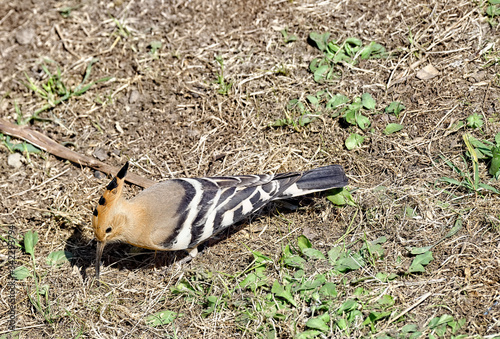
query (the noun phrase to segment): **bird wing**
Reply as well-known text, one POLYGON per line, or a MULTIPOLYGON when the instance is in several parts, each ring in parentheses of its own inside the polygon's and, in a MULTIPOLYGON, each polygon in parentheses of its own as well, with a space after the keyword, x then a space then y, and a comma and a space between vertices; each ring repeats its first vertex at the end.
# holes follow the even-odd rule
POLYGON ((177 212, 180 216, 174 231, 161 245, 166 248, 191 248, 260 209, 270 201, 279 196, 281 192, 300 178, 300 173, 290 173, 275 175, 248 175, 179 179, 172 179, 184 187, 185 194, 178 208, 177 212))

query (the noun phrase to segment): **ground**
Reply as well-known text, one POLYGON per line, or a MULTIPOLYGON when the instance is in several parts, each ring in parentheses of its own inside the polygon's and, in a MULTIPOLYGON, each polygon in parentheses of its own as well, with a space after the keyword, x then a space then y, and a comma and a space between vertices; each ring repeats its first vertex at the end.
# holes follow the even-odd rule
MULTIPOLYGON (((440 334, 432 319, 446 315, 465 322, 457 334, 491 337, 500 332, 499 195, 493 191, 500 186, 488 172, 489 160, 478 160, 478 181, 493 188, 462 187, 440 178, 464 180, 451 166, 471 174, 474 163, 464 141, 464 136, 492 142, 500 130, 497 19, 487 16, 485 2, 421 0, 397 1, 132 1, 105 1, 30 1, 0 2, 0 117, 13 123, 25 124, 75 151, 119 167, 129 160, 132 172, 159 182, 170 178, 297 171, 337 163, 345 167, 355 205, 334 206, 322 194, 272 205, 207 245, 203 253, 182 267, 172 264, 185 253, 155 253, 116 243, 105 248, 100 286, 94 278, 95 242, 90 221, 91 213, 111 177, 46 153, 23 152, 20 164, 7 164, 11 152, 4 142, 0 148, 0 176, 1 268, 0 335, 10 333, 9 268, 12 262, 6 242, 9 226, 18 242, 14 266, 25 266, 32 275, 16 281, 15 326, 20 337, 174 337, 179 338, 296 337, 309 328, 311 337, 406 336, 404 326, 412 324, 426 337, 440 334), (335 65, 338 74, 325 82, 315 82, 308 64, 322 55, 309 33, 327 33, 340 44, 350 37, 359 38, 365 46, 374 40, 388 52, 382 57, 335 65), (284 264, 287 244, 297 253, 297 238, 304 234, 324 256, 337 244, 356 251, 381 237, 383 255, 374 255, 364 267, 343 272, 331 270, 335 258, 311 260, 299 271, 284 264), (363 111, 372 124, 363 130, 330 111, 320 111, 307 97, 324 90, 353 99, 369 92, 376 102, 376 109, 363 111), (313 279, 321 275, 336 286, 338 296, 315 315, 312 301, 299 293, 293 294, 294 304, 272 287, 274 281, 285 286, 298 271, 313 279), (38 89, 50 79, 44 69, 53 74, 61 73, 59 82, 76 91, 82 81, 93 86, 34 115, 47 101, 28 87, 30 79, 38 89), (286 106, 296 98, 320 116, 307 125, 270 126, 276 121, 297 114, 286 106), (240 287, 253 268, 255 250, 269 258, 265 272, 271 283, 253 290, 240 287), (408 273, 415 256, 409 248, 432 246, 432 259, 421 272, 408 273), (147 317, 165 309, 178 316, 156 327, 146 323, 147 317), (49 254, 60 249, 72 253, 72 259, 57 266, 46 263, 49 254), (39 236, 32 260, 22 239, 30 229, 39 236), (352 132, 366 137, 360 147, 348 151, 344 142, 352 132), (309 320, 319 314, 331 314, 325 329, 317 329, 309 320), (336 312, 348 300, 356 300, 360 314, 336 312), (370 326, 361 324, 373 311, 389 313, 370 326), (280 310, 270 315, 259 309, 270 297, 280 310), (407 107, 398 115, 383 111, 394 100, 407 107), (387 135, 383 132, 388 122, 404 125, 401 131, 387 135), (427 79, 417 72, 432 64, 439 73, 427 79), (375 305, 383 294, 392 300, 387 308, 375 305), (339 318, 351 314, 354 320, 343 330, 339 318), (481 126, 466 122, 471 115, 484 122, 481 126), (390 279, 380 279, 380 272, 395 275, 390 279)), ((143 188, 127 184, 124 195, 131 197, 143 188)), ((445 322, 446 336, 451 336, 451 322, 445 322)))

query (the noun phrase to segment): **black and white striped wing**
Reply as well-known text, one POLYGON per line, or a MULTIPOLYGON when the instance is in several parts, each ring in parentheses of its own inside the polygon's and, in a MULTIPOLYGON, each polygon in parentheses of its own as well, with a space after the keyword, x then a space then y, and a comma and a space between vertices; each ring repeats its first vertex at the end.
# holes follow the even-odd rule
POLYGON ((186 194, 179 207, 178 213, 181 217, 175 231, 162 245, 167 248, 174 249, 192 248, 231 225, 243 219, 252 213, 257 211, 270 201, 277 197, 300 177, 300 173, 291 173, 287 175, 251 175, 227 177, 196 178, 188 179, 174 179, 184 187, 186 194), (279 180, 275 180, 279 176, 279 180))

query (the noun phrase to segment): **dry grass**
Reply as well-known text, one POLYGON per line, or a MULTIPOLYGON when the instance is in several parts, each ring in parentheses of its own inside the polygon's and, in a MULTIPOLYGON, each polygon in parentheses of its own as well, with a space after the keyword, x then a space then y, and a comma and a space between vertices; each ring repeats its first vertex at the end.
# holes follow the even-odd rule
MULTIPOLYGON (((34 288, 32 278, 17 282, 16 325, 21 337, 258 337, 273 325, 278 338, 292 337, 305 329, 309 307, 303 300, 280 321, 261 314, 245 327, 239 322, 240 304, 252 297, 250 291, 237 291, 241 273, 250 267, 253 257, 250 251, 259 251, 274 260, 267 272, 270 278, 282 282, 288 271, 278 264, 283 248, 303 233, 325 254, 353 226, 343 241, 357 251, 367 241, 386 236, 384 259, 358 270, 329 278, 337 284, 340 305, 361 287, 368 292, 358 300, 369 307, 380 295, 389 294, 396 300, 390 319, 377 324, 375 333, 395 336, 406 323, 417 324, 424 332, 431 318, 445 314, 467 319, 462 334, 487 337, 500 333, 499 278, 499 195, 479 194, 438 182, 439 177, 459 178, 440 158, 440 154, 465 169, 460 156, 466 151, 461 136, 466 132, 491 141, 500 128, 497 110, 499 94, 497 55, 499 35, 484 16, 484 6, 468 1, 324 1, 320 2, 246 1, 162 1, 94 2, 77 5, 66 19, 60 13, 73 3, 21 1, 0 6, 0 72, 1 118, 16 121, 16 102, 26 118, 44 103, 23 85, 25 73, 40 84, 46 81, 41 68, 43 57, 57 62, 68 87, 79 83, 91 58, 98 57, 91 78, 114 77, 40 115, 43 120, 32 122, 33 127, 80 153, 92 156, 98 148, 104 149, 105 162, 118 166, 130 158, 134 173, 159 181, 174 177, 294 171, 340 162, 348 173, 358 207, 333 208, 324 198, 306 199, 296 213, 276 204, 212 244, 195 260, 180 268, 172 264, 181 253, 144 253, 121 244, 106 247, 101 287, 93 279, 95 245, 89 219, 107 179, 47 154, 33 155, 18 170, 7 166, 8 149, 0 147, 0 206, 1 236, 7 235, 7 225, 15 225, 18 240, 31 228, 41 236, 36 248, 37 270, 41 282, 49 286, 48 299, 54 321, 49 324, 28 299, 34 288), (302 128, 268 128, 269 124, 285 116, 288 100, 305 97, 325 88, 352 98, 368 91, 376 99, 379 112, 392 101, 402 101, 407 108, 398 119, 385 113, 371 116, 372 129, 361 148, 347 152, 343 142, 354 129, 327 115, 302 128), (393 54, 390 58, 365 61, 350 67, 344 64, 341 78, 323 86, 314 82, 307 65, 321 53, 306 42, 310 31, 328 32, 341 41, 350 36, 381 43, 393 54), (171 288, 186 280, 221 298, 229 290, 236 291, 224 307, 204 318, 202 300, 172 293, 171 288), (459 217, 464 221, 461 231, 433 248, 434 259, 421 274, 405 274, 412 260, 406 248, 432 245, 444 237, 459 217), (145 324, 147 315, 166 309, 184 314, 171 324, 155 328, 145 324), (50 252, 65 249, 75 256, 70 264, 50 268, 44 261, 50 252), (233 84, 228 96, 218 94, 216 54, 224 59, 224 77, 233 84), (483 115, 483 128, 452 130, 451 126, 474 113, 483 115), (440 71, 436 78, 425 81, 416 78, 416 72, 429 63, 440 71), (381 132, 390 121, 405 125, 404 131, 387 136, 381 132), (378 272, 397 273, 398 278, 385 284, 373 278, 378 272), (285 45, 279 30, 285 27, 299 40, 285 45), (152 41, 162 41, 162 47, 154 56, 148 47, 152 41), (414 208, 415 217, 405 217, 405 208, 414 208)), ((0 335, 8 333, 8 288, 0 289, 0 335)), ((305 269, 311 277, 330 272, 332 267, 311 261, 305 269)), ((7 286, 7 247, 1 247, 1 286, 7 286)), ((355 326, 350 337, 370 336, 369 326, 355 326)), ((490 181, 485 162, 479 165, 482 183, 490 181)), ((18 264, 28 265, 29 257, 18 250, 18 264)), ((126 194, 131 197, 140 189, 128 186, 126 194)), ((347 335, 334 327, 331 336, 347 335)))

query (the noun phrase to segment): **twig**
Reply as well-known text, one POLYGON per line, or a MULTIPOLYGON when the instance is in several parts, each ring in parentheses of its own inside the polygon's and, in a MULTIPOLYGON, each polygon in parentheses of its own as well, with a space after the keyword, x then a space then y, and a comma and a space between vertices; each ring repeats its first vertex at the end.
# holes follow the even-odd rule
MULTIPOLYGON (((41 149, 50 153, 56 156, 70 161, 81 166, 86 166, 105 173, 112 175, 116 174, 119 170, 119 168, 114 167, 87 156, 73 151, 59 144, 47 136, 28 127, 21 127, 13 124, 3 119, 0 119, 0 131, 8 135, 25 140, 41 149)), ((125 178, 127 182, 146 188, 151 186, 156 183, 151 180, 129 172, 125 178)))
POLYGON ((34 325, 26 326, 18 328, 16 328, 13 330, 5 330, 0 332, 0 334, 4 334, 9 333, 20 331, 28 329, 42 327, 46 326, 46 324, 36 324, 34 325))
POLYGON ((400 317, 404 315, 420 304, 428 298, 433 293, 429 292, 428 292, 421 297, 420 300, 406 309, 397 316, 389 320, 388 323, 389 324, 400 318, 400 317))
POLYGON ((56 32, 60 39, 65 50, 67 51, 75 57, 79 59, 81 59, 81 56, 74 52, 72 49, 67 46, 66 41, 66 40, 60 31, 58 26, 57 23, 54 27, 56 32))
POLYGON ((12 8, 0 21, 0 25, 3 24, 4 21, 13 13, 14 13, 14 11, 12 8))
POLYGON ((121 39, 120 36, 118 36, 113 43, 109 49, 103 51, 96 54, 95 56, 96 56, 104 54, 111 52, 120 40, 121 39))

